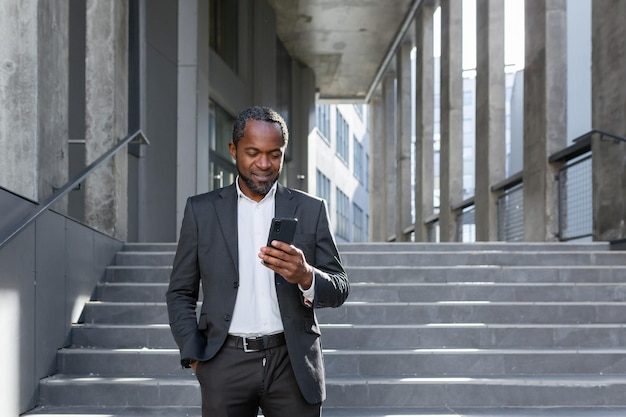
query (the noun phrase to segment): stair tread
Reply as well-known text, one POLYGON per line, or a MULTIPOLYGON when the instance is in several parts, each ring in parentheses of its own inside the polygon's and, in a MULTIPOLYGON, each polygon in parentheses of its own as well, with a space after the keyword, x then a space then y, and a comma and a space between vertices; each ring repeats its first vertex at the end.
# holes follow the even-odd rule
MULTIPOLYGON (((430 376, 426 377, 414 376, 357 376, 353 375, 343 376, 327 376, 326 381, 327 385, 383 385, 432 384, 487 385, 510 386, 577 386, 626 385, 626 375, 618 374, 603 375, 575 374, 544 374, 540 375, 478 375, 430 376)), ((105 376, 56 374, 42 379, 41 383, 51 385, 98 384, 106 385, 110 384, 144 386, 160 386, 171 385, 198 386, 197 378, 190 371, 189 375, 129 376, 105 376)))
MULTIPOLYGON (((469 355, 488 354, 507 354, 511 355, 520 354, 544 354, 548 355, 571 354, 626 354, 626 348, 619 347, 609 348, 590 348, 586 347, 582 348, 565 348, 561 347, 549 348, 535 348, 531 347, 517 348, 462 348, 454 347, 450 348, 446 347, 438 348, 417 348, 379 349, 324 349, 324 355, 378 355, 382 354, 389 355, 425 354, 429 355, 436 354, 465 354, 469 355)), ((146 347, 118 348, 94 347, 67 347, 59 350, 59 352, 77 354, 101 354, 124 353, 153 354, 166 354, 177 353, 180 351, 175 348, 150 348, 146 347)))
MULTIPOLYGON (((626 413, 626 407, 550 407, 546 408, 532 407, 480 408, 451 408, 447 407, 435 408, 422 407, 418 408, 396 407, 324 407, 323 417, 447 417, 534 417, 544 415, 554 417, 623 417, 626 413)), ((125 417, 201 417, 200 407, 179 407, 40 407, 25 414, 32 417, 42 416, 53 417, 59 417, 70 416, 75 417, 90 416, 125 417)))

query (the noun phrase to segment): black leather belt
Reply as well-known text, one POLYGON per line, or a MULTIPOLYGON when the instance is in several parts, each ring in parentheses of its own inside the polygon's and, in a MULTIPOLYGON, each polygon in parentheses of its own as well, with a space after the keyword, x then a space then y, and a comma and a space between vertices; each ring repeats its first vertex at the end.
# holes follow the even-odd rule
POLYGON ((246 352, 252 352, 264 350, 280 346, 286 344, 284 333, 279 333, 277 334, 267 335, 255 337, 245 337, 230 335, 227 336, 225 344, 227 346, 242 349, 246 352))

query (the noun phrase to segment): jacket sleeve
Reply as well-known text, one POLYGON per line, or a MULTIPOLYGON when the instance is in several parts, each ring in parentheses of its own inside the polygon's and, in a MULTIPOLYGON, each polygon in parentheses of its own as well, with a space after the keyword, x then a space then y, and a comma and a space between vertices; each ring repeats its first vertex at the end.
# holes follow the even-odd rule
POLYGON ((315 259, 313 263, 315 278, 315 298, 313 304, 313 308, 330 307, 338 307, 342 305, 349 295, 349 284, 348 277, 341 262, 336 243, 329 224, 326 203, 322 199, 317 221, 316 234, 315 259))
POLYGON ((199 292, 200 277, 197 248, 198 238, 197 224, 193 208, 192 200, 188 198, 186 206, 178 244, 166 297, 170 326, 175 340, 181 352, 181 360, 195 360, 200 359, 202 346, 206 344, 204 337, 198 329, 196 311, 199 292))

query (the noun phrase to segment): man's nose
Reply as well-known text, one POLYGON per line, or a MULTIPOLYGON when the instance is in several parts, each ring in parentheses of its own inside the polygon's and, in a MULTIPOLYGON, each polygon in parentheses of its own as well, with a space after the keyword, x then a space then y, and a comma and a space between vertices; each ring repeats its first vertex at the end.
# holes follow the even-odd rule
POLYGON ((271 167, 271 164, 269 156, 265 155, 260 155, 257 160, 257 165, 261 168, 266 169, 271 167))

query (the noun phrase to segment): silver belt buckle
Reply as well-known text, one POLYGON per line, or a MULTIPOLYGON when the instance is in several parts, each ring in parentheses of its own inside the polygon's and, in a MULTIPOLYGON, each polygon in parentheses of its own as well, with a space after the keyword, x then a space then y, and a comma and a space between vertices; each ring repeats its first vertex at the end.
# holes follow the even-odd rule
POLYGON ((244 352, 248 353, 249 352, 258 352, 258 350, 254 349, 249 349, 248 346, 247 338, 246 337, 242 337, 243 343, 243 348, 244 352))

